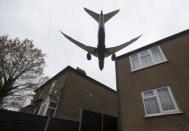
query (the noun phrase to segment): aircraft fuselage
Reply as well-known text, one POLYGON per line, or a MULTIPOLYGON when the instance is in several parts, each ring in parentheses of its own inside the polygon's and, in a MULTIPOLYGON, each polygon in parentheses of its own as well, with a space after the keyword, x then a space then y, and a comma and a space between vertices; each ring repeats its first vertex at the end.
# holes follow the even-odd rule
POLYGON ((99 18, 99 22, 98 35, 98 42, 97 51, 99 62, 99 66, 100 70, 102 70, 104 66, 105 51, 106 48, 105 43, 105 35, 104 20, 104 16, 102 10, 99 18))

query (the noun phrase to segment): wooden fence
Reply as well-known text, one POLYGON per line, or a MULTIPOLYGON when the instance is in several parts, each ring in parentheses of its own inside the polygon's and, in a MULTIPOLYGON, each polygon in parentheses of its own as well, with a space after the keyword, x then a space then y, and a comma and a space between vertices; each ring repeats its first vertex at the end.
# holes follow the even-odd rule
MULTIPOLYGON (((18 112, 9 111, 5 110, 0 110, 0 131, 44 131, 45 129, 46 124, 47 126, 48 117, 40 116, 18 112)), ((78 131, 79 125, 79 123, 77 122, 70 121, 66 120, 51 118, 50 119, 48 125, 46 129, 48 129, 45 131, 78 131)))

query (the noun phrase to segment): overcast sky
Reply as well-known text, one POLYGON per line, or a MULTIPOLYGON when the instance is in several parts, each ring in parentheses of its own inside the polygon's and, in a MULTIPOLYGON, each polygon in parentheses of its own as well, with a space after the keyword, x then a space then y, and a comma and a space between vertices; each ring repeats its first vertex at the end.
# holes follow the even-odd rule
POLYGON ((4 35, 8 34, 11 38, 19 37, 22 39, 27 38, 33 40, 35 46, 41 49, 47 55, 46 60, 45 74, 51 77, 53 76, 69 65, 75 68, 80 67, 86 71, 87 75, 116 90, 115 67, 115 63, 111 61, 111 57, 105 58, 105 65, 103 71, 99 70, 97 58, 92 57, 91 61, 87 60, 86 55, 87 53, 73 44, 60 34, 58 30, 60 29, 65 33, 71 36, 77 40, 91 46, 97 47, 97 33, 98 25, 83 9, 84 6, 98 13, 102 10, 106 13, 120 8, 120 12, 105 24, 106 29, 106 46, 109 47, 118 45, 128 41, 133 38, 141 34, 144 34, 140 39, 128 47, 115 54, 118 56, 140 47, 151 43, 189 28, 189 0, 112 0, 0 0, 0 35, 4 35))

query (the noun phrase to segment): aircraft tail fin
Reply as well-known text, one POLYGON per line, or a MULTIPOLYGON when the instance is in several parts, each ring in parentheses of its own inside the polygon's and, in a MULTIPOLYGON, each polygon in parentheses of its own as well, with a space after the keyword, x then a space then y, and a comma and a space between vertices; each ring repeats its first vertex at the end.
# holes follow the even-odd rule
MULTIPOLYGON (((120 11, 118 10, 120 9, 116 10, 106 14, 104 14, 104 23, 105 23, 120 11)), ((84 8, 85 11, 98 22, 99 22, 99 20, 100 14, 94 12, 86 8, 84 8)))
POLYGON ((113 11, 104 15, 104 23, 105 23, 115 15, 119 12, 119 8, 118 10, 113 11))

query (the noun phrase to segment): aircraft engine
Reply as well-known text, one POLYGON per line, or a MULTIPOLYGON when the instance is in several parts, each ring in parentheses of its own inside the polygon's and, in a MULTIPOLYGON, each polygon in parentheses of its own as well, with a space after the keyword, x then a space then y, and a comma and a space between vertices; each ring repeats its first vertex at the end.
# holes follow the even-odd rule
POLYGON ((91 60, 91 54, 89 53, 87 53, 87 59, 90 60, 91 60))
POLYGON ((113 62, 114 60, 115 62, 116 56, 114 53, 111 58, 113 62))

